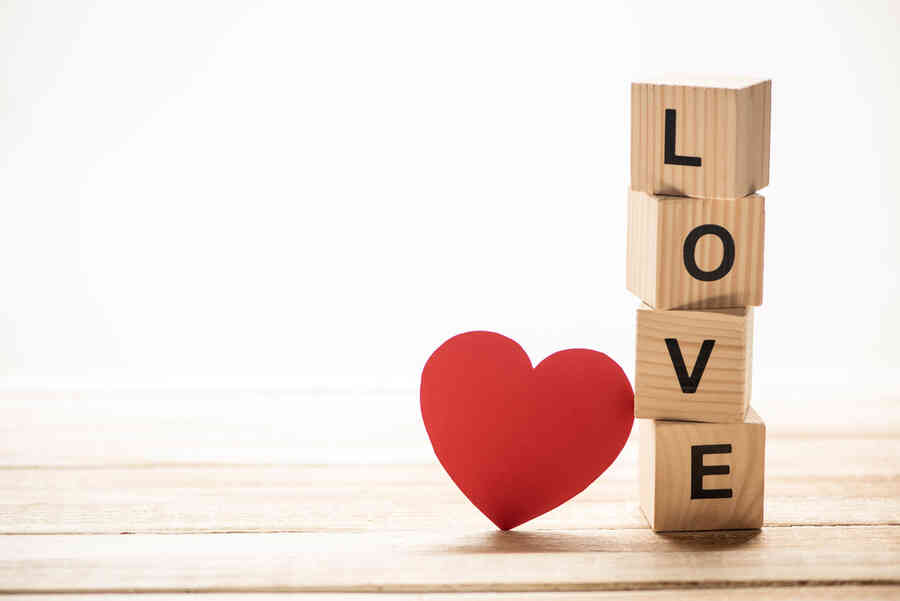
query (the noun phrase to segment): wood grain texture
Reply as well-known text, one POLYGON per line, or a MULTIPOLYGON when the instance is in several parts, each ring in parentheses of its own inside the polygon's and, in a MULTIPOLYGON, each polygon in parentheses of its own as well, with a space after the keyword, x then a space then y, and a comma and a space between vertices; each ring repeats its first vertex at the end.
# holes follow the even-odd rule
POLYGON ((659 197, 630 190, 628 200, 627 240, 626 249, 626 288, 652 307, 657 306, 658 281, 660 257, 660 211, 661 203, 659 197))
POLYGON ((752 342, 753 338, 753 307, 690 311, 678 310, 662 311, 644 305, 636 311, 635 418, 675 419, 726 423, 742 421, 747 411, 751 394, 752 342), (714 345, 695 391, 685 393, 681 385, 665 339, 677 340, 687 375, 692 375, 704 341, 713 339, 714 345))
POLYGON ((687 85, 674 85, 664 82, 634 82, 631 87, 631 188, 650 193, 720 199, 737 199, 768 186, 771 118, 771 80, 756 80, 732 83, 715 82, 706 85, 702 82, 691 82, 687 85), (665 137, 665 113, 668 108, 676 113, 676 155, 700 157, 700 166, 670 164, 664 161, 665 137))
MULTIPOLYGON (((284 601, 291 598, 300 601, 335 601, 339 599, 349 599, 353 601, 468 601, 485 599, 491 601, 598 601, 614 599, 630 601, 683 601, 687 598, 699 601, 849 601, 853 600, 864 601, 900 598, 900 585, 876 585, 864 586, 840 584, 830 586, 822 585, 803 588, 795 586, 783 587, 771 586, 735 588, 714 587, 687 591, 683 589, 673 590, 649 589, 642 590, 535 592, 417 593, 248 593, 237 595, 233 593, 207 593, 200 597, 193 593, 145 593, 140 596, 142 601, 231 601, 284 601)), ((8 595, 9 599, 18 601, 132 601, 134 595, 89 593, 70 594, 34 594, 8 595)))
POLYGON ((758 528, 763 525, 765 459, 765 425, 751 407, 743 423, 718 424, 654 420, 640 420, 640 496, 642 509, 651 527, 657 531, 672 531, 758 528), (696 498, 692 492, 692 466, 692 447, 701 445, 729 445, 729 452, 707 455, 701 460, 705 466, 728 466, 728 474, 704 475, 701 481, 702 489, 729 490, 730 498, 696 498))
MULTIPOLYGON (((822 412, 819 396, 761 399, 771 413, 766 468, 766 526, 760 531, 655 534, 647 529, 638 505, 638 444, 634 436, 612 468, 574 500, 510 533, 498 533, 464 498, 434 461, 413 465, 307 465, 298 463, 315 444, 317 431, 292 422, 284 412, 299 401, 271 395, 234 402, 77 403, 61 405, 30 399, 0 407, 0 591, 59 592, 74 600, 89 592, 183 593, 187 591, 255 596, 265 591, 292 591, 304 598, 339 598, 360 594, 451 599, 464 592, 474 597, 684 599, 893 598, 900 583, 900 436, 898 399, 892 390, 866 392, 859 381, 852 412, 822 412)), ((431 455, 422 433, 415 429, 407 440, 431 455)), ((403 439, 408 427, 399 429, 390 442, 403 439)), ((368 456, 382 459, 380 446, 368 456)))
POLYGON ((311 592, 435 592, 601 590, 648 588, 694 588, 699 582, 708 586, 773 586, 806 583, 900 584, 900 528, 889 526, 799 528, 658 535, 650 530, 562 530, 551 532, 467 530, 456 526, 443 530, 400 532, 262 534, 39 536, 5 536, 0 551, 0 590, 7 592, 155 592, 288 591, 311 592))
MULTIPOLYGON (((734 200, 717 200, 651 195, 632 189, 629 193, 626 284, 628 290, 652 307, 658 309, 706 309, 762 305, 765 213, 765 199, 756 194, 734 200), (705 281, 693 277, 685 267, 684 246, 689 233, 700 225, 717 225, 726 228, 734 242, 734 262, 730 270, 720 279, 705 281)), ((704 271, 714 271, 723 261, 724 245, 716 235, 702 235, 696 245, 693 256, 698 268, 704 271)))
MULTIPOLYGON (((92 468, 20 468, 0 470, 0 534, 62 534, 393 531, 442 529, 454 525, 469 529, 491 529, 491 524, 464 498, 438 464, 423 465, 311 466, 198 465, 92 468)), ((773 437, 767 443, 766 526, 900 524, 900 439, 810 438, 773 437)), ((646 527, 638 501, 638 428, 621 455, 606 473, 573 500, 528 524, 529 529, 546 530, 579 528, 638 529, 646 527)))

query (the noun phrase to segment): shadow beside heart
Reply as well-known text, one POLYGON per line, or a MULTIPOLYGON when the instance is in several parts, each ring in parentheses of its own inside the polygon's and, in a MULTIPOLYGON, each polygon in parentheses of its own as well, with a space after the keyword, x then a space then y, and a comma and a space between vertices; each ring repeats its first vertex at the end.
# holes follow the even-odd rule
POLYGON ((761 530, 743 530, 698 532, 654 533, 650 530, 638 531, 630 530, 602 530, 593 534, 583 533, 543 531, 498 531, 468 536, 441 547, 440 551, 455 553, 572 553, 660 551, 660 538, 677 550, 688 550, 697 552, 716 551, 752 544, 760 534, 761 530))

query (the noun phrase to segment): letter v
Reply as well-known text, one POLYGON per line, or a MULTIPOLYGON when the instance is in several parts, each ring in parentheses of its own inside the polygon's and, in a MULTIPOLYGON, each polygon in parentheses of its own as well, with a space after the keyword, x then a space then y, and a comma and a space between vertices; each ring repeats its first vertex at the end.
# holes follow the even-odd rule
POLYGON ((714 346, 715 340, 708 339, 703 341, 702 345, 690 376, 688 375, 686 366, 677 339, 671 338, 666 338, 665 342, 677 376, 679 383, 683 393, 695 393, 697 389, 714 346))

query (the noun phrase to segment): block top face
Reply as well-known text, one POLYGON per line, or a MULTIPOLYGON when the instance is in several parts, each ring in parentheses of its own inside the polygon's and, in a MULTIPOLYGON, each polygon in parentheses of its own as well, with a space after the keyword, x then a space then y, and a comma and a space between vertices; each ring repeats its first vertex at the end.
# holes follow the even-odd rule
POLYGON ((721 88, 733 90, 739 90, 765 83, 771 84, 771 79, 762 77, 724 75, 667 74, 662 75, 638 78, 632 83, 637 84, 708 88, 721 88))
MULTIPOLYGON (((752 312, 752 306, 743 306, 739 307, 732 307, 708 309, 701 309, 691 310, 691 313, 695 313, 699 311, 706 313, 716 314, 724 316, 730 316, 744 318, 750 313, 752 312)), ((647 311, 654 311, 654 308, 643 302, 641 304, 638 308, 638 310, 647 311)), ((677 314, 678 311, 686 311, 688 310, 676 309, 671 309, 670 312, 677 314)))
POLYGON ((747 411, 743 421, 728 423, 710 423, 689 421, 656 419, 651 422, 657 430, 677 429, 688 428, 697 432, 707 430, 713 432, 719 431, 731 427, 740 427, 745 426, 756 427, 760 427, 765 431, 765 424, 752 406, 747 409, 747 411))
POLYGON ((765 429, 765 425, 763 421, 756 411, 751 407, 750 407, 745 418, 744 423, 748 424, 752 424, 761 426, 765 429))
POLYGON ((631 86, 631 188, 652 194, 684 196, 717 199, 737 199, 768 186, 771 118, 771 81, 767 79, 737 78, 704 79, 692 78, 674 78, 650 82, 634 82, 631 86))

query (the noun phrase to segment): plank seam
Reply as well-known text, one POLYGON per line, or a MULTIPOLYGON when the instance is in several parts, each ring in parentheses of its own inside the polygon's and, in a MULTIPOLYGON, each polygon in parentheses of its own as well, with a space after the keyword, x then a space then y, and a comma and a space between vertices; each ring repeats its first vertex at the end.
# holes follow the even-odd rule
POLYGON ((122 587, 71 589, 0 589, 0 594, 36 595, 41 594, 159 594, 185 593, 200 594, 223 593, 449 593, 499 593, 627 591, 732 589, 760 589, 780 587, 798 587, 893 586, 900 585, 900 578, 880 579, 785 580, 764 581, 760 580, 663 581, 648 583, 615 583, 589 582, 565 584, 537 583, 488 585, 478 584, 432 585, 375 585, 298 587, 284 586, 262 587, 148 587, 144 588, 122 587))

